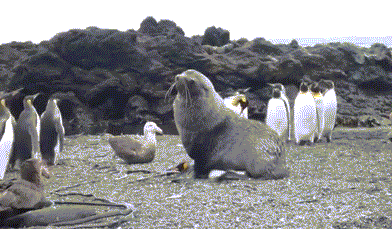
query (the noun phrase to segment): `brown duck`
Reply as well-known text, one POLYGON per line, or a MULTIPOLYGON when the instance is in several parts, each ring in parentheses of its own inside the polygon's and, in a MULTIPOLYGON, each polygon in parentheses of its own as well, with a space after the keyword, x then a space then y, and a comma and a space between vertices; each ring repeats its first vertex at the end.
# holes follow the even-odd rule
POLYGON ((115 152, 115 154, 130 164, 141 163, 148 163, 152 161, 155 157, 156 145, 156 133, 162 134, 162 130, 153 122, 147 122, 144 127, 144 136, 136 135, 109 136, 109 143, 115 152))

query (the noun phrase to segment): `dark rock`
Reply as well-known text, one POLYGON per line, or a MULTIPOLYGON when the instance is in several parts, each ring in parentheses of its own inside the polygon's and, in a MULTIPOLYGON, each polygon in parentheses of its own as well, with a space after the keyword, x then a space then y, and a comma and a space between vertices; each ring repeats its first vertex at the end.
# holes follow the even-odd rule
POLYGON ((228 88, 236 89, 252 87, 251 91, 247 93, 250 103, 248 117, 264 121, 267 103, 270 98, 270 88, 265 85, 269 82, 285 84, 291 107, 297 94, 300 80, 305 77, 312 81, 327 79, 334 81, 338 102, 338 126, 378 125, 372 120, 363 120, 362 125, 357 117, 366 116, 375 117, 379 125, 385 125, 386 115, 392 112, 392 71, 391 52, 384 44, 374 44, 369 48, 359 47, 352 44, 339 42, 305 47, 300 47, 295 39, 289 44, 281 44, 275 45, 263 38, 259 38, 249 41, 245 38, 230 42, 229 32, 220 28, 209 27, 203 36, 198 35, 191 38, 185 36, 183 30, 170 20, 162 20, 158 22, 152 17, 147 17, 141 24, 137 31, 131 29, 124 32, 112 29, 103 29, 92 27, 61 32, 48 41, 43 41, 38 44, 16 42, 0 45, 0 90, 13 90, 24 87, 21 93, 6 103, 17 118, 23 108, 22 101, 24 95, 42 92, 33 105, 42 113, 51 94, 60 92, 64 94, 59 106, 64 116, 63 120, 67 134, 88 133, 97 133, 109 130, 118 133, 131 133, 133 125, 142 125, 148 120, 154 120, 164 126, 169 131, 176 132, 173 120, 172 102, 175 95, 175 89, 166 96, 167 91, 172 84, 175 75, 191 68, 200 71, 212 81, 216 90, 224 96, 229 92, 228 88))
POLYGON ((251 41, 248 43, 249 47, 250 50, 259 54, 270 55, 280 55, 283 53, 281 49, 277 46, 273 44, 269 41, 265 40, 265 38, 255 38, 255 39, 251 41))
POLYGON ((290 42, 289 46, 294 49, 298 49, 300 47, 298 41, 294 39, 290 42))
POLYGON ((165 36, 172 36, 177 35, 184 36, 185 34, 181 28, 177 26, 175 22, 168 20, 161 20, 158 22, 152 17, 150 16, 143 20, 138 31, 138 32, 146 34, 153 37, 162 35, 165 36))
POLYGON ((336 119, 336 126, 338 126, 342 127, 342 126, 346 127, 350 127, 354 128, 359 126, 359 122, 358 118, 350 116, 342 115, 338 115, 336 119))
POLYGON ((147 100, 143 97, 139 95, 135 95, 135 96, 130 97, 125 107, 125 117, 126 119, 134 122, 136 118, 141 118, 142 113, 147 112, 149 109, 149 105, 147 100))
POLYGON ((380 122, 374 117, 373 116, 365 115, 364 116, 360 116, 359 119, 359 125, 363 127, 372 127, 381 126, 380 122))
POLYGON ((219 47, 227 44, 230 40, 230 32, 221 28, 217 28, 214 26, 207 28, 204 33, 203 39, 201 44, 204 45, 218 46, 219 47))

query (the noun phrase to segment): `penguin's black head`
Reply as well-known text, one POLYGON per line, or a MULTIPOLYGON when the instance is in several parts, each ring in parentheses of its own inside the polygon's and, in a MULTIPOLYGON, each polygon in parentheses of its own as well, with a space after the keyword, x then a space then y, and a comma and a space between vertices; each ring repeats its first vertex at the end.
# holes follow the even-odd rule
POLYGON ((25 108, 28 107, 34 106, 32 104, 34 100, 40 93, 39 93, 32 95, 28 95, 24 97, 23 102, 25 108))
POLYGON ((280 98, 281 94, 281 91, 279 89, 275 88, 273 90, 272 97, 275 98, 280 98))
POLYGON ((300 85, 300 92, 304 93, 308 92, 308 84, 304 81, 302 81, 300 85))
POLYGON ((275 88, 281 91, 284 91, 284 87, 281 83, 277 83, 273 84, 268 83, 268 85, 270 85, 274 90, 275 88))
POLYGON ((317 82, 313 82, 309 87, 310 91, 313 93, 320 93, 321 91, 321 89, 318 83, 317 82))

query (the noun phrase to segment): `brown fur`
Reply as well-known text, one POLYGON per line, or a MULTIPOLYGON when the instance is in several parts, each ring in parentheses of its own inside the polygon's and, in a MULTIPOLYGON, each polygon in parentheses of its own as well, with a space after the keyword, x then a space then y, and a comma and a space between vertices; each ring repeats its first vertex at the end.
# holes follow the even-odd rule
POLYGON ((241 118, 225 106, 223 100, 215 90, 210 80, 202 74, 194 70, 188 70, 176 77, 175 83, 178 93, 173 105, 174 111, 175 122, 183 144, 189 156, 195 160, 195 178, 207 178, 210 171, 214 169, 225 170, 238 170, 245 171, 249 177, 263 179, 280 179, 288 176, 289 172, 286 166, 286 154, 285 143, 278 137, 277 133, 265 124, 257 121, 241 118))

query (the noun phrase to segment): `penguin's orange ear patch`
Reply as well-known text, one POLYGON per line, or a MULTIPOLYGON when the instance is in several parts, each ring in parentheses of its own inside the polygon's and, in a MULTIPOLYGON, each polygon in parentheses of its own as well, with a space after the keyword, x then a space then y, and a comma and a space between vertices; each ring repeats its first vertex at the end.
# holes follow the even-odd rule
POLYGON ((313 97, 316 98, 321 98, 322 96, 322 94, 320 93, 312 93, 313 97))

